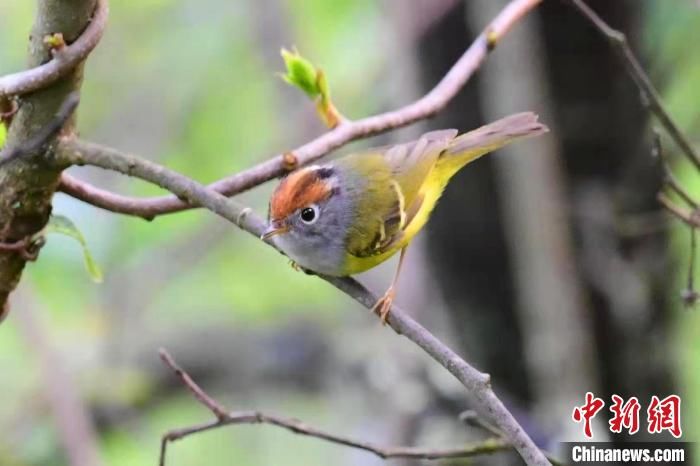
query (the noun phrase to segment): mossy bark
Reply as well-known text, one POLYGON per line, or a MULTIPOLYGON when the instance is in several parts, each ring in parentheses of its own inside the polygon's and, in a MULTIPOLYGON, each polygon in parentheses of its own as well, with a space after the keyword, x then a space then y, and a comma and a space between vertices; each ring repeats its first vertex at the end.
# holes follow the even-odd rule
MULTIPOLYGON (((48 221, 51 211, 51 203, 63 166, 51 162, 50 147, 39 152, 10 162, 0 167, 0 241, 8 243, 18 241, 41 230, 48 221)), ((51 58, 50 50, 43 42, 45 35, 61 32, 68 44, 74 41, 84 30, 95 8, 96 0, 41 0, 38 4, 37 14, 30 38, 28 66, 33 67, 46 62, 51 58)), ((75 70, 46 88, 21 97, 18 112, 14 117, 10 127, 6 144, 10 147, 19 146, 32 137, 52 119, 67 96, 80 87, 82 79, 82 64, 75 70)), ((19 282, 26 261, 18 252, 0 250, 0 309, 7 309, 7 298, 19 282)), ((63 131, 72 131, 73 122, 69 121, 63 131)))

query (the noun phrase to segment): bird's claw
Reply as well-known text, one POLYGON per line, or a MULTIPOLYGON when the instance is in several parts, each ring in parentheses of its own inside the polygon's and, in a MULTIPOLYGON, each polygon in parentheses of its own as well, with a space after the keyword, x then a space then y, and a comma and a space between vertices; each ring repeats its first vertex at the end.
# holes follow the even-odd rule
POLYGON ((295 271, 299 272, 303 272, 308 275, 316 275, 316 273, 309 269, 303 267, 299 265, 299 264, 292 260, 291 261, 290 259, 289 264, 295 271))
POLYGON ((298 265, 295 261, 291 260, 290 259, 289 264, 294 270, 298 272, 302 270, 301 266, 298 265))
POLYGON ((386 324, 393 302, 395 296, 395 292, 393 287, 387 290, 385 294, 381 297, 373 307, 372 311, 376 313, 380 318, 382 325, 386 324))

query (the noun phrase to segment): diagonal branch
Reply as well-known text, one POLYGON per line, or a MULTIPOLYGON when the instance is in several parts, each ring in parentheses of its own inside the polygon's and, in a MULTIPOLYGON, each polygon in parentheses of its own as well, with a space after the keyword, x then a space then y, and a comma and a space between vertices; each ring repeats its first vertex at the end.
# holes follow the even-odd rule
POLYGON ((666 210, 681 221, 694 228, 700 228, 700 211, 687 209, 676 205, 665 193, 660 193, 656 196, 658 200, 666 210))
MULTIPOLYGON (((188 204, 202 206, 235 224, 245 231, 259 238, 264 230, 264 222, 248 208, 176 172, 152 162, 92 143, 66 138, 59 143, 56 150, 56 156, 60 162, 72 165, 90 165, 136 177, 157 185, 171 192, 188 204)), ((397 306, 393 306, 387 322, 394 330, 419 346, 457 378, 477 401, 504 435, 509 444, 515 447, 528 465, 549 465, 549 462, 491 389, 489 376, 474 368, 397 306)), ((353 278, 321 277, 369 309, 373 308, 378 298, 353 278)))
POLYGON ((509 450, 513 447, 500 438, 490 438, 479 442, 469 443, 459 447, 437 449, 409 447, 384 446, 335 434, 316 428, 296 419, 263 413, 258 411, 248 411, 228 412, 216 401, 212 398, 182 369, 178 365, 167 351, 160 349, 160 356, 164 363, 173 370, 181 381, 195 396, 197 400, 213 413, 216 419, 207 423, 169 431, 162 437, 159 465, 165 466, 167 449, 168 444, 194 434, 230 425, 249 424, 266 424, 286 429, 297 434, 316 438, 340 445, 367 451, 383 459, 394 458, 437 459, 467 457, 509 450))
POLYGON ((54 51, 53 59, 46 63, 27 70, 0 77, 0 97, 25 94, 48 86, 72 70, 87 57, 101 39, 107 22, 108 8, 107 0, 99 0, 93 18, 80 36, 72 43, 54 51))
POLYGON ((642 102, 657 118, 688 159, 700 171, 700 156, 670 115, 657 91, 628 44, 626 37, 623 33, 611 27, 582 0, 568 0, 597 30, 611 45, 642 95, 642 102))
MULTIPOLYGON (((247 170, 212 183, 209 188, 227 196, 235 195, 276 177, 283 175, 291 168, 310 163, 351 141, 395 129, 432 116, 445 107, 462 88, 484 61, 488 54, 511 28, 542 0, 512 0, 476 39, 442 79, 430 92, 418 100, 399 109, 355 121, 345 120, 334 129, 286 154, 280 154, 247 170)), ((76 179, 64 173, 58 190, 98 207, 115 212, 133 215, 151 219, 158 215, 175 212, 194 207, 173 196, 141 198, 123 196, 106 191, 76 179)))

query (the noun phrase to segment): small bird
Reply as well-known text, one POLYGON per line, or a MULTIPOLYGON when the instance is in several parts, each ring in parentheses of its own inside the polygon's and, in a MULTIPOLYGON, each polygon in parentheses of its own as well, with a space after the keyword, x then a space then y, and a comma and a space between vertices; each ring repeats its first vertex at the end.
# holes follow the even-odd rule
POLYGON ((411 142, 383 147, 345 156, 327 164, 306 166, 292 172, 283 179, 272 194, 269 206, 268 227, 260 238, 269 240, 292 260, 293 265, 315 273, 333 276, 348 276, 365 271, 385 261, 397 252, 401 251, 395 275, 389 288, 373 309, 386 322, 395 294, 396 286, 407 247, 428 220, 432 211, 449 181, 462 167, 482 156, 516 140, 541 134, 548 131, 534 113, 526 112, 509 116, 461 135, 454 129, 432 131, 411 142))

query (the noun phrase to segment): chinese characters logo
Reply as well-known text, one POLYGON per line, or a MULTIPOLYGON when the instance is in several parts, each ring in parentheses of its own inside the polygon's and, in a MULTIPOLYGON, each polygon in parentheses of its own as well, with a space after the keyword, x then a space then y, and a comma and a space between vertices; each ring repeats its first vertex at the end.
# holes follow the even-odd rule
MULTIPOLYGON (((670 395, 663 399, 653 395, 646 411, 647 417, 647 430, 651 435, 668 431, 676 438, 680 438, 682 434, 680 409, 681 401, 679 395, 670 395)), ((640 428, 640 417, 641 405, 637 397, 632 397, 625 401, 621 396, 612 395, 612 403, 609 408, 612 415, 608 422, 610 431, 614 433, 622 433, 624 429, 630 434, 636 434, 640 428)), ((573 411, 572 418, 577 423, 583 422, 584 435, 588 438, 592 438, 591 421, 605 406, 605 402, 600 398, 595 397, 593 393, 587 392, 585 396, 585 403, 581 406, 576 406, 573 411)))

